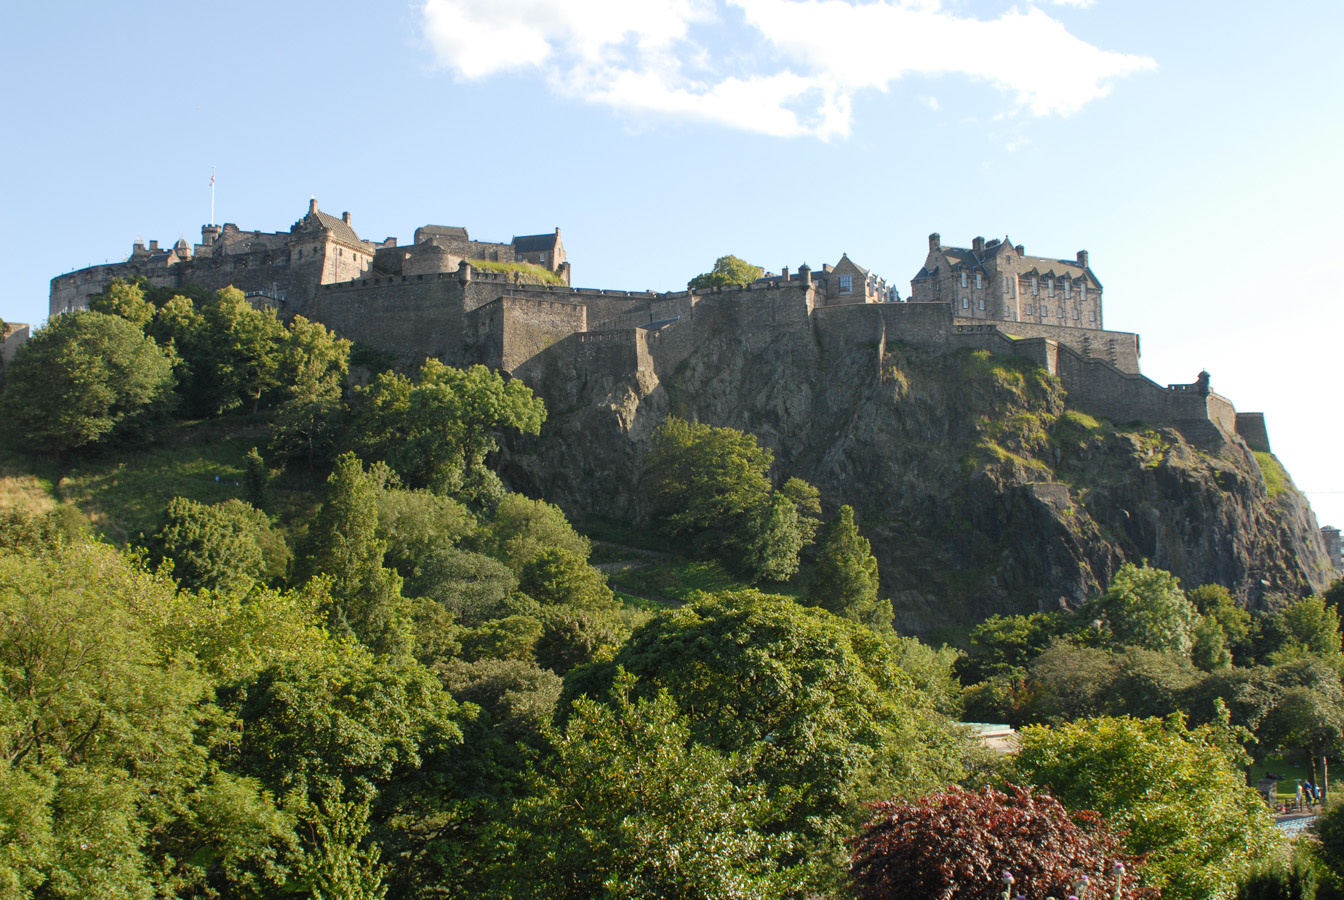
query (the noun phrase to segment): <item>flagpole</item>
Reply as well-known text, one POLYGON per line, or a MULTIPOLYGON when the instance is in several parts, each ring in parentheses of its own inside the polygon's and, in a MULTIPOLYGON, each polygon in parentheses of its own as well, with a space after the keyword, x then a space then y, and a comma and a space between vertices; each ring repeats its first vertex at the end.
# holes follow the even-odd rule
POLYGON ((213 227, 215 223, 215 167, 212 166, 212 171, 210 180, 211 196, 211 204, 210 225, 213 227))

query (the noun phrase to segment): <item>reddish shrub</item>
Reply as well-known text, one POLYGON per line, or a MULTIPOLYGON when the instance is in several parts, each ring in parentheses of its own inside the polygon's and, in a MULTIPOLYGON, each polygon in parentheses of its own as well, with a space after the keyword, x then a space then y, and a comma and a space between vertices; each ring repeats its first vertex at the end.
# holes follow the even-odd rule
POLYGON ((855 892, 861 900, 1000 900, 1004 891, 1003 872, 1013 875, 1012 895, 1035 900, 1069 897, 1082 874, 1090 878, 1084 900, 1111 900, 1117 879, 1112 867, 1119 861, 1127 867, 1120 896, 1126 900, 1150 900, 1157 892, 1138 885, 1133 875, 1140 858, 1124 852, 1119 839, 1094 812, 1069 813, 1053 797, 1006 784, 1006 792, 986 787, 976 793, 955 788, 908 803, 889 801, 873 804, 874 817, 852 841, 851 875, 855 892))

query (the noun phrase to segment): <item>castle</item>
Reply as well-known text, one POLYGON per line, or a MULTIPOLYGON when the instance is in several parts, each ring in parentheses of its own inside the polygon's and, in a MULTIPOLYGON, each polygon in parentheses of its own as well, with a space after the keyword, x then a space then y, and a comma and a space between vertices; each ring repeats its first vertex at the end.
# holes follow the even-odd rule
POLYGON ((413 244, 400 248, 392 237, 377 243, 358 238, 347 212, 339 218, 320 211, 315 200, 287 233, 242 232, 234 224, 202 227, 202 243, 190 248, 181 240, 169 250, 137 242, 126 262, 83 269, 51 280, 51 314, 82 308, 114 278, 146 277, 155 286, 239 287, 257 304, 321 322, 341 335, 396 354, 410 364, 431 356, 457 366, 481 362, 538 386, 559 373, 570 378, 669 377, 695 348, 724 335, 762 349, 786 332, 810 335, 824 352, 874 354, 879 365, 890 341, 941 354, 965 347, 1029 358, 1060 378, 1074 408, 1116 421, 1171 425, 1200 443, 1220 443, 1238 436, 1254 450, 1270 449, 1262 413, 1237 413, 1230 400, 1212 391, 1207 372, 1189 384, 1158 385, 1139 372, 1139 335, 1103 329, 1102 288, 1082 250, 1073 261, 1026 256, 1024 246, 976 237, 970 248, 943 247, 939 234, 930 235, 927 261, 911 282, 911 298, 903 302, 892 285, 844 256, 834 265, 767 274, 752 284, 660 293, 574 288, 559 231, 494 243, 471 241, 465 228, 426 225, 416 230, 413 244))

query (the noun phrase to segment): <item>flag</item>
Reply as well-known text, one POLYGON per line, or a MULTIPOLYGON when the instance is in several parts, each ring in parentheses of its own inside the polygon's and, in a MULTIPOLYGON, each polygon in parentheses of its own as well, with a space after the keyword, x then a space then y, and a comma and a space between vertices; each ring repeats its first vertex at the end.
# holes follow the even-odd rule
POLYGON ((216 168, 212 167, 212 171, 210 179, 210 185, 213 187, 215 183, 215 169, 216 168))

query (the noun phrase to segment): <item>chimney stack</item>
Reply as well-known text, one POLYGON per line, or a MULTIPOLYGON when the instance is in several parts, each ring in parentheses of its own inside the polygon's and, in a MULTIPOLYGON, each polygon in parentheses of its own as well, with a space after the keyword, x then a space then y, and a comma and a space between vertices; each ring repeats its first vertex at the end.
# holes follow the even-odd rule
POLYGON ((978 253, 983 252, 985 248, 985 238, 982 236, 978 236, 973 239, 973 250, 978 253))
POLYGON ((156 240, 150 240, 149 245, 149 252, 152 253, 158 252, 159 248, 159 242, 156 240))
POLYGON ((317 202, 314 196, 313 198, 310 199, 309 214, 315 215, 318 210, 317 202))
POLYGON ((1087 268, 1089 264, 1088 257, 1088 251, 1084 250, 1077 251, 1077 261, 1082 267, 1087 268))
POLYGON ((1024 245, 1020 244, 1015 246, 1015 250, 1018 256, 1021 257, 1025 256, 1025 249, 1024 245))
POLYGON ((351 221, 349 211, 342 212, 342 219, 345 224, 349 227, 351 221))
POLYGON ((931 252, 935 252, 941 250, 940 235, 937 233, 933 233, 929 235, 929 247, 931 252))

